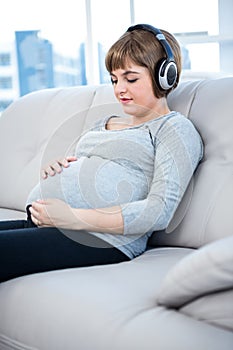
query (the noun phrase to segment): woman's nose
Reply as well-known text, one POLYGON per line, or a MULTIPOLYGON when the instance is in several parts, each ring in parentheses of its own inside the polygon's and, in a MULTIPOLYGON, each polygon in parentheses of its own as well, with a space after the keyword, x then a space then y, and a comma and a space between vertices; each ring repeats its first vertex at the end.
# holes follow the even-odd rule
POLYGON ((119 94, 124 93, 126 90, 126 85, 124 81, 119 81, 119 79, 115 86, 115 92, 119 94))

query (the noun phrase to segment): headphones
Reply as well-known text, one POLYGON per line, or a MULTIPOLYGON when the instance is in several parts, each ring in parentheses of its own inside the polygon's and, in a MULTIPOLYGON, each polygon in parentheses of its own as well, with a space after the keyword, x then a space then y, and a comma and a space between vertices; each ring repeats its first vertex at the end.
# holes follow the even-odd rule
POLYGON ((155 68, 155 78, 159 88, 164 91, 171 89, 175 85, 177 78, 177 68, 174 57, 171 47, 165 37, 159 29, 147 24, 138 24, 128 28, 126 32, 131 32, 135 30, 144 30, 150 32, 155 35, 155 36, 162 46, 166 54, 166 58, 159 61, 155 68))

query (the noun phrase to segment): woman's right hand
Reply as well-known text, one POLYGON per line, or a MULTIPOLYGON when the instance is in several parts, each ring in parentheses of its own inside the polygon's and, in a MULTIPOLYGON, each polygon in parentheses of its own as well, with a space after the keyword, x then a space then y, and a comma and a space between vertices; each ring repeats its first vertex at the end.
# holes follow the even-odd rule
POLYGON ((53 176, 57 173, 61 173, 63 167, 66 168, 68 167, 70 162, 77 161, 77 157, 73 156, 67 156, 67 157, 53 161, 52 164, 50 164, 45 167, 41 170, 41 175, 42 179, 46 179, 49 176, 53 176))

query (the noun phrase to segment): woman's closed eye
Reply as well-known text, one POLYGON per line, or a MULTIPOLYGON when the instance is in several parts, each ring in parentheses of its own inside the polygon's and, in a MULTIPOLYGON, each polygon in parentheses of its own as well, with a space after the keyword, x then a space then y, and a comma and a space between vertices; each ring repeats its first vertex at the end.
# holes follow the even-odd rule
POLYGON ((117 83, 117 80, 112 78, 111 77, 111 82, 113 85, 117 83))
MULTIPOLYGON (((134 83, 139 79, 137 78, 133 79, 127 79, 125 80, 129 83, 134 83)), ((118 80, 111 78, 111 82, 113 85, 117 84, 118 80)))
POLYGON ((127 82, 132 83, 136 82, 138 79, 139 78, 134 78, 136 79, 127 79, 127 82))

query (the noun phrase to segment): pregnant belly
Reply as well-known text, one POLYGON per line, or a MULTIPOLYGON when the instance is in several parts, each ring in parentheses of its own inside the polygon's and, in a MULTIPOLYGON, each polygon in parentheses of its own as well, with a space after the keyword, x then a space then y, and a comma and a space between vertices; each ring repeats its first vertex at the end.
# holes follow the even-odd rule
POLYGON ((69 168, 64 168, 61 173, 41 181, 32 191, 27 201, 28 204, 37 199, 56 198, 63 200, 73 207, 86 208, 96 208, 107 207, 145 198, 148 192, 148 182, 143 173, 133 171, 115 162, 96 157, 87 158, 83 157, 74 162, 70 163, 69 168))

